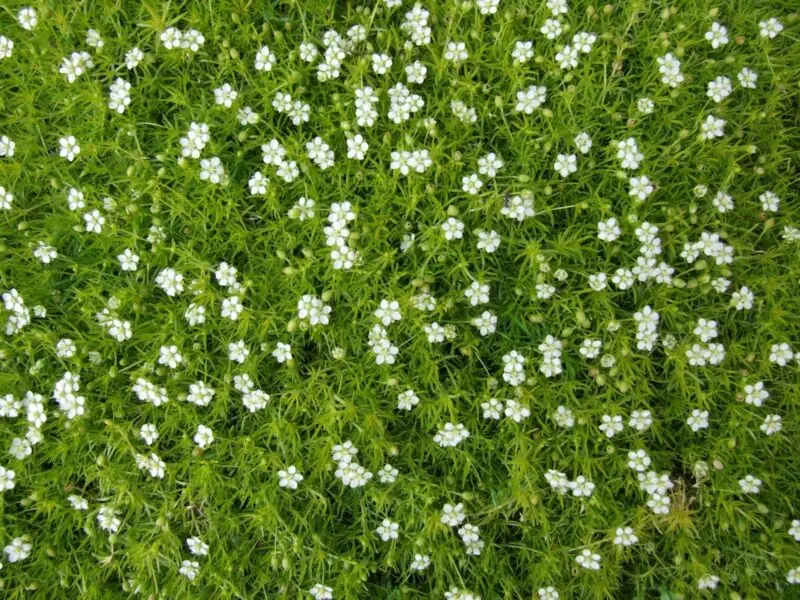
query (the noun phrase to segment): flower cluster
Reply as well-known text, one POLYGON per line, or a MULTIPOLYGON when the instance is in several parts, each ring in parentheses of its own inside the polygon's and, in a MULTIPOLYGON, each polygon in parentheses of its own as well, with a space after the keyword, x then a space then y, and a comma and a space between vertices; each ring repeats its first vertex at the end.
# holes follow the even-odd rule
POLYGON ((770 16, 768 7, 629 6, 548 0, 535 7, 519 0, 420 1, 381 0, 368 7, 305 2, 276 15, 270 6, 212 1, 154 13, 119 10, 100 15, 90 3, 36 3, 0 13, 0 76, 8 109, 0 137, 0 212, 5 339, 0 346, 0 420, 4 593, 21 597, 46 581, 104 597, 203 597, 218 594, 313 598, 406 596, 467 600, 512 595, 550 600, 588 595, 693 597, 716 590, 727 597, 790 597, 800 580, 800 515, 792 514, 798 373, 798 214, 794 167, 797 15, 770 16), (516 568, 533 555, 533 569, 516 568))

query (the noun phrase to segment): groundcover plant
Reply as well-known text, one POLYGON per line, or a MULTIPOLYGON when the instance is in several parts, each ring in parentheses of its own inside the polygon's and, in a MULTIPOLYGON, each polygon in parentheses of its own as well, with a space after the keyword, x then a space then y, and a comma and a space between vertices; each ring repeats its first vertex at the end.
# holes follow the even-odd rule
POLYGON ((593 598, 788 598, 800 595, 800 462, 797 445, 800 379, 800 209, 798 205, 800 22, 795 2, 719 2, 525 0, 324 2, 44 0, 19 4, 13 0, 0 7, 0 233, 3 336, 0 342, 0 595, 4 598, 444 598, 450 600, 593 598))

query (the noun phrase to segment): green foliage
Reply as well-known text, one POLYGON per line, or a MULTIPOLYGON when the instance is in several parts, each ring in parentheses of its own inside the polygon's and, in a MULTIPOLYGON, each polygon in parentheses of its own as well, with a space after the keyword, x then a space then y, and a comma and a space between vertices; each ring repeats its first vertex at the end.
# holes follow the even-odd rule
POLYGON ((317 582, 333 587, 335 598, 439 598, 455 585, 487 598, 528 599, 550 584, 565 598, 694 598, 702 575, 720 576, 719 591, 741 598, 789 598, 786 572, 800 565, 800 547, 787 532, 798 511, 798 362, 782 368, 769 361, 770 345, 787 341, 800 351, 800 244, 784 237, 784 227, 800 227, 798 189, 800 26, 795 3, 783 1, 571 3, 561 39, 549 42, 538 30, 551 13, 542 2, 503 0, 492 17, 462 2, 422 2, 431 13, 432 44, 408 50, 401 24, 411 2, 399 8, 344 2, 147 2, 10 0, 0 10, 0 34, 14 40, 13 56, 0 61, 0 133, 16 141, 16 155, 0 159, 0 184, 15 196, 12 209, 0 212, 0 291, 17 288, 28 307, 45 306, 48 316, 1 340, 0 394, 42 393, 48 416, 31 456, 19 461, 5 451, 28 428, 24 415, 0 422, 0 464, 16 472, 16 488, 0 493, 0 544, 27 535, 33 546, 30 557, 0 570, 2 598, 300 598, 317 582), (658 226, 663 260, 675 268, 672 286, 652 281, 594 292, 586 276, 635 265, 640 246, 633 232, 645 220, 658 226), (343 63, 340 78, 320 83, 314 65, 299 60, 299 43, 363 24, 369 37, 343 63), (357 212, 349 241, 363 259, 352 270, 334 270, 323 230, 331 203, 346 201, 357 212), (654 514, 628 463, 628 451, 642 448, 673 482, 670 513, 654 514), (332 447, 347 440, 356 444, 359 462, 375 474, 387 462, 400 471, 396 481, 348 489, 336 478, 332 447), (223 187, 199 179, 199 160, 180 160, 180 140, 193 122, 209 124, 211 137, 202 157, 219 156, 230 179, 223 187), (414 59, 429 67, 424 84, 407 84, 426 104, 404 124, 389 121, 387 92, 414 59), (726 354, 721 366, 690 366, 686 355, 698 317, 717 320, 726 354), (377 365, 367 341, 383 298, 398 300, 403 319, 386 328, 399 353, 394 365, 377 365), (455 530, 439 522, 443 504, 460 502, 486 544, 480 556, 468 556, 455 530), (238 268, 245 310, 236 322, 220 317, 220 304, 230 294, 214 281, 214 270, 222 260, 238 268), (87 413, 69 421, 49 396, 66 370, 80 375, 87 413), (734 248, 733 264, 682 260, 680 252, 707 230, 734 248), (637 350, 635 313, 647 304, 660 313, 659 335, 674 335, 676 346, 637 350), (488 151, 500 154, 506 166, 475 195, 463 193, 461 181, 488 151), (302 171, 288 184, 262 163, 260 146, 275 137, 302 171), (578 31, 594 32, 598 41, 573 70, 561 71, 554 55, 578 31), (305 294, 321 295, 332 308, 329 326, 306 328, 297 319, 297 302, 305 294), (483 419, 481 402, 514 397, 532 410, 522 423, 483 419), (550 468, 597 484, 590 499, 558 495, 544 479, 550 468), (393 150, 429 149, 433 167, 405 178, 389 168, 393 150), (168 26, 202 31, 206 41, 199 53, 165 49, 158 36, 168 26), (368 84, 382 95, 375 127, 356 127, 354 91, 368 84), (548 334, 563 342, 563 373, 550 379, 539 373, 539 345, 548 334), (575 153, 574 136, 588 131, 594 145, 567 179, 552 170, 557 153, 575 153), (115 298, 134 335, 117 343, 95 318, 115 298), (272 398, 266 410, 250 413, 232 381, 244 372, 272 398), (271 106, 277 91, 312 105, 310 122, 297 127, 271 106), (528 381, 516 389, 502 383, 503 356, 515 348, 527 358, 528 381), (500 214, 507 197, 532 192, 537 216, 519 223, 500 214), (680 58, 686 81, 675 90, 662 83, 655 59, 669 52, 680 58), (634 136, 644 157, 640 170, 622 172, 613 142, 634 136), (530 116, 515 112, 516 93, 534 84, 547 86, 547 101, 530 116), (70 84, 58 70, 63 57, 90 50, 95 66, 70 84), (323 171, 306 157, 305 144, 318 135, 332 146, 337 164, 323 171), (141 376, 166 389, 171 401, 158 407, 139 401, 131 389, 141 376), (131 82, 131 104, 122 115, 108 109, 108 88, 118 76, 131 82), (440 448, 432 438, 446 422, 463 423, 471 436, 455 448, 440 448), (184 274, 187 291, 171 299, 154 282, 167 266, 184 274), (584 338, 600 339, 615 364, 608 369, 578 353, 584 338), (153 451, 167 464, 163 480, 137 470, 135 456, 153 451), (735 83, 732 95, 718 105, 705 95, 707 83, 722 74, 735 83), (644 203, 628 195, 628 177, 646 174, 657 188, 644 203), (207 408, 185 402, 188 387, 202 380, 217 391, 207 408), (346 136, 358 130, 370 144, 365 161, 347 160, 346 136), (456 339, 431 345, 422 329, 433 321, 456 327, 456 339), (763 380, 771 395, 761 408, 743 402, 743 385, 763 380), (490 285, 490 303, 471 307, 462 293, 474 279, 490 285), (702 36, 717 19, 728 27, 731 42, 715 51, 702 36), (724 138, 701 141, 701 124, 710 113, 726 120, 724 138), (301 222, 286 215, 301 195, 316 200, 315 218, 301 222), (441 56, 448 40, 466 41, 470 58, 457 66, 441 56), (613 244, 597 239, 597 222, 616 216, 623 233, 613 244), (305 477, 296 491, 279 488, 277 471, 294 464, 305 477), (494 254, 477 250, 475 229, 498 231, 502 243, 494 254), (470 322, 485 309, 498 315, 497 332, 484 338, 470 322), (123 525, 110 536, 96 518, 103 504, 117 509, 123 525), (464 240, 446 242, 439 227, 451 215, 465 222, 464 240), (185 359, 175 371, 158 364, 159 348, 175 344, 185 359), (510 57, 517 40, 534 40, 535 59, 518 66, 510 57), (227 82, 240 94, 231 110, 215 104, 213 90, 227 82), (74 135, 82 150, 71 164, 58 155, 59 137, 74 135), (622 415, 625 430, 610 440, 598 428, 604 415, 622 415), (16 23, 17 10, 29 4, 38 11, 39 26, 27 32, 16 23), (655 422, 645 433, 627 426, 632 410, 651 410, 655 422), (600 571, 583 570, 574 559, 586 547, 603 556, 600 571), (254 70, 255 52, 267 44, 277 58, 270 73, 254 70), (756 295, 752 310, 736 311, 730 293, 746 286, 756 295), (760 38, 758 22, 775 15, 786 29, 774 39, 760 38), (247 182, 257 169, 271 178, 266 196, 251 196, 247 182), (97 208, 106 218, 102 234, 87 233, 82 213, 97 208), (426 286, 438 302, 432 313, 417 310, 410 299, 426 286), (383 543, 375 531, 385 517, 400 524, 399 539, 383 543), (123 272, 116 257, 127 247, 142 257, 137 272, 123 272), (694 433, 685 423, 693 409, 709 410, 709 428, 694 433), (183 317, 190 302, 206 307, 206 323, 191 328, 183 317), (466 125, 451 113, 453 99, 475 108, 477 121, 466 125), (251 352, 242 366, 228 359, 228 344, 242 339, 251 352), (208 557, 191 557, 184 541, 195 534, 211 546, 208 557), (614 531, 632 526, 640 541, 628 548, 613 545, 614 531), (39 241, 55 246, 59 257, 46 266, 32 255, 39 241), (413 388, 421 401, 412 411, 397 411, 397 394, 413 388), (735 75, 745 66, 759 73, 757 89, 741 89, 735 75), (215 443, 200 450, 192 439, 199 424, 213 428, 215 443), (70 212, 65 196, 72 186, 84 191, 86 210, 70 212), (719 213, 710 200, 721 189, 734 197, 734 211, 719 213), (371 52, 392 55, 390 75, 373 73, 371 52), (783 430, 767 437, 759 428, 768 413, 782 416, 783 430), (764 482, 759 495, 742 493, 738 481, 750 473, 764 482), (279 365, 271 354, 278 341, 292 344, 293 361, 279 365), (768 189, 782 198, 778 213, 764 212, 759 196, 768 189), (147 54, 137 69, 126 70, 123 55, 136 45, 147 54), (559 405, 573 410, 575 427, 561 428, 552 419, 559 405), (240 126, 236 111, 247 104, 262 117, 255 125, 240 126), (160 438, 149 449, 138 434, 144 423, 156 424, 160 438), (73 339, 79 352, 69 359, 55 354, 59 339, 73 339), (177 571, 186 558, 201 562, 193 582, 177 571), (430 555, 431 567, 419 573, 408 568, 417 553, 430 555), (549 300, 538 299, 536 285, 547 281, 558 289, 549 300), (66 499, 72 493, 88 499, 89 511, 76 511, 66 499), (98 51, 84 43, 91 27, 106 41, 98 51), (161 244, 146 241, 154 224, 166 234, 161 244), (649 116, 636 110, 642 96, 656 104, 649 116), (733 282, 725 294, 710 285, 719 276, 733 282), (402 252, 403 236, 414 233, 414 245, 402 252), (699 183, 711 190, 705 198, 693 193, 699 183))

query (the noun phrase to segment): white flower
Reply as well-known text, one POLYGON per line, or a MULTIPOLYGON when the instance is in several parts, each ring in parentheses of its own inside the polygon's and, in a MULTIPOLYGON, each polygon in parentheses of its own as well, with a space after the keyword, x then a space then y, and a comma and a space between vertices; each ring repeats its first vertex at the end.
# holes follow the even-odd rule
POLYGON ((742 479, 738 481, 740 488, 743 493, 752 494, 758 494, 762 485, 762 481, 752 475, 748 475, 742 479))
POLYGON ((110 96, 108 105, 110 109, 120 114, 124 113, 131 101, 130 94, 131 84, 121 78, 117 78, 109 88, 110 96))
POLYGON ((640 177, 632 177, 629 181, 630 186, 629 195, 633 196, 640 201, 644 201, 648 198, 655 188, 647 176, 642 176, 640 177))
POLYGON ((574 143, 578 149, 582 154, 587 154, 590 150, 593 144, 592 140, 588 133, 584 132, 580 132, 574 139, 574 143))
POLYGON ((263 72, 270 72, 276 60, 274 53, 266 46, 262 46, 257 52, 255 58, 255 70, 263 72))
POLYGON ((277 176, 284 180, 285 182, 290 183, 294 181, 298 177, 300 172, 296 162, 289 160, 279 162, 276 172, 277 176))
POLYGON ((710 30, 705 33, 705 39, 710 42, 712 48, 716 49, 728 43, 727 28, 719 23, 715 21, 712 25, 710 30))
POLYGON ((283 488, 287 488, 291 490, 297 489, 299 484, 304 478, 294 465, 290 465, 286 470, 278 470, 279 486, 283 488))
POLYGON ((214 436, 213 432, 210 428, 202 424, 198 426, 196 432, 193 439, 196 444, 202 449, 207 447, 214 442, 214 436))
POLYGON ((321 137, 317 136, 311 141, 306 144, 307 154, 308 156, 320 169, 324 170, 334 165, 335 156, 333 152, 325 141, 321 137))
POLYGON ((559 405, 554 413, 553 418, 557 425, 564 428, 570 428, 574 426, 575 422, 574 416, 571 410, 563 405, 559 405))
POLYGON ((15 142, 5 135, 1 135, 0 138, 0 157, 6 157, 10 158, 14 156, 15 152, 15 142))
POLYGON ((763 423, 760 427, 760 430, 769 436, 773 435, 778 432, 782 430, 782 418, 778 415, 775 414, 771 415, 767 415, 764 419, 763 423))
POLYGON ((33 252, 34 256, 44 264, 49 264, 59 256, 55 248, 43 242, 38 242, 36 247, 33 252))
POLYGON ((613 438, 617 433, 621 432, 624 428, 623 420, 621 416, 617 415, 613 416, 607 415, 602 415, 602 423, 599 428, 609 438, 613 438))
POLYGON ((563 70, 569 70, 578 66, 578 49, 566 44, 560 51, 556 53, 555 59, 559 66, 563 70))
POLYGON ((360 133, 347 137, 347 157, 356 160, 364 160, 366 153, 369 148, 369 145, 360 133))
POLYGON ((22 403, 11 394, 6 394, 0 398, 0 417, 13 418, 17 417, 22 406, 22 403))
POLYGON ((628 454, 628 467, 638 472, 645 472, 651 463, 651 460, 646 451, 642 449, 631 451, 628 454))
POLYGON ((725 213, 733 210, 734 206, 732 197, 723 191, 719 191, 712 200, 712 203, 717 210, 721 213, 725 213))
POLYGON ((127 248, 117 256, 117 260, 119 261, 121 269, 128 272, 133 272, 137 270, 140 257, 134 253, 131 249, 127 248))
POLYGON ((186 543, 189 550, 193 555, 200 556, 204 556, 208 555, 209 548, 208 544, 204 543, 199 537, 194 536, 186 539, 186 543))
POLYGON ((483 411, 483 418, 495 420, 499 420, 504 412, 503 403, 495 398, 491 398, 486 402, 481 403, 481 407, 483 411))
POLYGON ((292 360, 291 347, 290 345, 282 342, 278 342, 276 347, 272 354, 272 355, 279 363, 283 363, 292 360))
POLYGON ((570 491, 572 484, 564 473, 551 469, 549 469, 544 476, 550 487, 560 495, 565 495, 570 491))
POLYGON ((184 313, 184 317, 190 326, 196 326, 205 323, 205 307, 191 303, 184 313))
POLYGON ((569 482, 569 487, 572 491, 573 496, 578 497, 591 497, 595 488, 595 484, 581 475, 577 477, 574 481, 569 482))
POLYGON ((399 524, 388 519, 383 519, 382 523, 376 530, 382 541, 386 542, 398 539, 399 524))
POLYGON ((378 472, 378 478, 381 483, 394 483, 399 473, 398 469, 394 468, 389 464, 385 464, 378 472))
POLYGON ((554 169, 564 178, 577 171, 577 156, 574 154, 565 155, 559 153, 554 164, 554 169))
POLYGON ((628 425, 637 431, 640 432, 646 431, 652 424, 653 420, 651 411, 647 410, 633 410, 628 425))
POLYGON ((453 217, 449 217, 441 226, 442 231, 446 240, 450 241, 463 238, 464 223, 453 217))
POLYGON ((745 401, 747 404, 759 407, 762 406, 763 402, 770 397, 769 391, 765 387, 763 381, 759 381, 754 384, 748 384, 744 385, 745 401))
POLYGON ((462 190, 466 193, 471 195, 475 195, 479 192, 483 185, 483 182, 479 178, 477 174, 472 174, 462 178, 462 190))
POLYGON ((100 35, 97 31, 93 29, 88 29, 86 39, 85 41, 88 46, 98 49, 102 49, 104 45, 104 41, 102 39, 100 35))
POLYGON ((182 43, 182 35, 181 31, 174 27, 169 27, 160 34, 160 39, 164 47, 168 50, 180 48, 182 43))
POLYGON ((299 47, 299 53, 301 60, 311 63, 315 60, 319 53, 316 47, 313 43, 309 42, 302 42, 299 47))
POLYGON ((454 505, 448 504, 443 505, 442 513, 440 519, 441 523, 453 527, 457 527, 464 521, 466 517, 463 503, 458 503, 454 505))
POLYGON ((244 363, 249 355, 250 351, 246 346, 244 340, 240 340, 228 344, 228 359, 240 364, 244 363))
POLYGON ((300 197, 294 206, 290 210, 288 214, 289 218, 296 219, 302 222, 303 221, 313 218, 315 214, 314 207, 316 203, 313 199, 310 198, 300 197))
POLYGON ((737 310, 748 310, 753 308, 754 294, 745 285, 739 290, 732 293, 731 302, 737 310))
POLYGON ((81 150, 74 136, 69 135, 59 139, 59 147, 60 145, 59 155, 72 163, 81 150))
POLYGON ((93 233, 101 233, 103 226, 105 223, 105 217, 96 209, 88 213, 84 213, 83 217, 85 222, 86 230, 93 233))
POLYGON ((600 566, 601 556, 585 548, 575 559, 578 565, 585 569, 592 570, 599 570, 600 566))
POLYGON ((524 365, 527 360, 514 349, 502 357, 503 365, 503 378, 509 385, 516 386, 520 385, 525 379, 524 365))
POLYGON ((143 441, 148 445, 152 445, 158 439, 159 435, 155 425, 151 423, 143 424, 140 429, 139 434, 143 441))
POLYGON ((115 533, 118 531, 121 524, 121 520, 117 515, 117 511, 110 507, 106 506, 102 506, 99 510, 97 517, 98 523, 102 529, 110 533, 115 533))
POLYGON ((581 355, 590 360, 596 358, 599 354, 601 350, 603 345, 601 340, 593 339, 584 339, 579 350, 581 355))
POLYGON ((137 67, 144 58, 144 54, 138 47, 134 47, 128 51, 125 55, 125 65, 128 70, 132 70, 137 67))
POLYGON ((615 536, 613 541, 614 545, 627 547, 637 543, 639 538, 631 527, 621 527, 616 529, 615 536))
POLYGON ((414 62, 406 66, 405 69, 406 76, 409 83, 413 83, 420 84, 424 83, 427 72, 427 67, 419 61, 414 61, 414 62))
POLYGON ((237 115, 237 119, 242 126, 253 125, 259 122, 260 118, 259 114, 254 111, 250 106, 245 106, 238 110, 237 115))
POLYGON ((505 410, 504 412, 505 416, 513 420, 514 422, 519 423, 531 416, 531 412, 528 406, 522 404, 514 400, 507 400, 505 410))
POLYGON ((385 327, 393 323, 401 320, 401 315, 399 309, 399 303, 395 300, 382 299, 378 308, 374 311, 374 316, 380 320, 385 327))
POLYGON ((306 294, 297 302, 298 318, 302 321, 307 321, 311 326, 326 325, 329 323, 329 315, 332 310, 330 306, 324 304, 320 298, 312 295, 306 294))
POLYGON ((489 291, 490 289, 488 284, 482 284, 474 280, 464 292, 464 294, 471 306, 476 306, 479 304, 484 304, 489 302, 489 291))
POLYGON ((776 212, 779 210, 780 202, 780 198, 775 194, 771 191, 766 191, 759 196, 759 200, 762 206, 762 210, 766 212, 776 212))
POLYGON ((515 64, 523 64, 528 62, 534 57, 533 42, 531 41, 516 41, 514 50, 512 52, 512 57, 515 64))
POLYGON ((572 39, 572 45, 576 48, 578 52, 586 54, 590 52, 598 37, 595 34, 581 31, 574 35, 572 39))
POLYGON ((37 26, 38 18, 36 11, 30 7, 22 7, 17 14, 17 20, 21 27, 26 30, 31 31, 37 26))
POLYGON ((476 5, 478 6, 479 12, 483 15, 491 15, 496 14, 500 1, 501 0, 476 0, 476 5))
POLYGON ((224 83, 221 87, 214 89, 215 102, 217 105, 221 105, 229 109, 238 96, 238 92, 232 88, 231 84, 224 83))
POLYGON ((712 589, 710 590, 716 589, 720 580, 719 576, 707 574, 699 578, 697 582, 697 586, 698 590, 712 589))
POLYGON ((227 179, 226 173, 223 165, 219 157, 215 156, 207 159, 202 159, 200 162, 201 169, 199 175, 201 180, 208 181, 215 184, 222 184, 226 183, 227 179))
POLYGON ((539 86, 533 85, 525 90, 516 92, 516 100, 515 111, 530 115, 545 102, 547 90, 544 86, 539 86))
POLYGON ((708 83, 706 95, 715 102, 718 103, 728 97, 732 91, 732 85, 730 79, 724 76, 717 76, 715 79, 708 83))
POLYGON ((598 238, 603 241, 608 242, 613 242, 621 235, 621 231, 616 218, 612 217, 606 220, 598 222, 597 226, 598 228, 598 238))
POLYGON ((607 277, 605 273, 595 274, 589 275, 588 279, 588 283, 591 289, 597 292, 604 290, 607 286, 607 277))
POLYGON ((333 600, 333 591, 330 587, 317 583, 309 591, 310 595, 316 600, 333 600))
POLYGON ((794 356, 793 351, 789 344, 785 343, 772 344, 770 348, 769 361, 781 367, 787 366, 794 356))
POLYGON ((788 531, 788 534, 793 537, 795 541, 800 542, 800 520, 796 519, 792 519, 791 526, 788 531))
POLYGON ((221 316, 236 322, 244 309, 244 308, 238 295, 234 295, 223 299, 221 307, 221 316))
POLYGON ((499 234, 495 231, 490 231, 476 230, 475 232, 478 237, 477 248, 486 252, 491 253, 495 252, 500 245, 501 242, 499 234))
POLYGON ((397 407, 400 410, 410 410, 419 403, 419 398, 414 391, 409 389, 405 391, 398 394, 397 398, 398 402, 397 407))
POLYGON ((726 121, 722 119, 718 118, 713 115, 709 115, 701 126, 701 137, 705 140, 710 140, 724 135, 724 128, 726 121))
POLYGON ((445 51, 443 55, 444 59, 456 63, 460 63, 468 59, 468 53, 466 49, 466 44, 463 42, 448 41, 445 47, 445 51))
POLYGON ((636 170, 645 156, 639 151, 638 145, 635 139, 631 137, 617 143, 617 158, 621 160, 621 167, 624 169, 629 169, 636 170))
POLYGON ((14 197, 12 193, 8 191, 2 186, 0 186, 0 209, 5 210, 10 210, 12 206, 14 197))
POLYGON ((440 343, 444 342, 445 337, 444 333, 444 329, 437 321, 423 327, 424 330, 427 337, 429 343, 440 343))
POLYGON ((383 54, 379 54, 375 53, 377 54, 372 54, 372 65, 373 71, 377 74, 386 74, 391 67, 393 62, 390 56, 383 54))
POLYGON ((15 472, 0 465, 0 494, 8 490, 14 489, 15 485, 15 472))
POLYGON ((16 537, 3 549, 10 563, 15 563, 27 559, 31 553, 32 545, 25 537, 16 537))
POLYGON ((772 17, 759 23, 759 33, 761 37, 772 39, 776 37, 784 28, 781 22, 776 18, 772 17))
POLYGON ((167 366, 172 369, 175 369, 184 360, 176 345, 172 345, 170 346, 161 346, 159 353, 158 363, 167 366))
POLYGON ((441 428, 433 438, 433 441, 442 447, 454 447, 464 440, 471 436, 470 435, 469 431, 461 424, 446 423, 443 428, 441 428))
POLYGON ((422 571, 428 568, 431 561, 429 556, 417 553, 414 558, 414 559, 410 565, 410 569, 413 571, 422 571))
POLYGON ((179 573, 185 577, 190 581, 194 580, 199 572, 200 565, 197 561, 183 560, 179 569, 179 573))
POLYGON ((56 345, 57 356, 61 358, 70 358, 74 356, 77 350, 76 346, 73 340, 66 338, 61 338, 56 345))
POLYGON ((694 409, 687 420, 687 423, 694 432, 707 428, 709 423, 708 421, 709 411, 704 410, 694 409))
POLYGON ((537 592, 539 600, 559 600, 560 596, 559 592, 552 586, 548 586, 543 588, 539 588, 537 592))
POLYGON ((533 197, 529 194, 524 194, 510 197, 506 199, 500 213, 509 218, 515 219, 521 222, 528 218, 535 216, 533 197))
POLYGON ((745 89, 755 89, 757 86, 758 74, 750 69, 745 67, 737 74, 737 78, 741 87, 745 89))
POLYGON ((480 315, 472 319, 471 323, 478 329, 481 336, 486 336, 495 333, 498 321, 497 316, 489 311, 485 311, 480 315))
POLYGON ((561 35, 563 29, 562 24, 558 19, 547 19, 542 26, 539 31, 549 40, 553 40, 557 38, 561 35))
POLYGON ((83 511, 88 510, 89 506, 88 501, 84 498, 80 496, 76 495, 70 495, 66 498, 74 510, 83 511))

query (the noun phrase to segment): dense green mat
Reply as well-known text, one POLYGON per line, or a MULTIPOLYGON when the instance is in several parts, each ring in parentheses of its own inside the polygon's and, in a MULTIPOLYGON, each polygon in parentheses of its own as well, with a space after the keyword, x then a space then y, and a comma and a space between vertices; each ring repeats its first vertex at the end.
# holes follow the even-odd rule
POLYGON ((573 0, 381 1, 359 2, 7 0, 0 9, 0 328, 0 595, 2 599, 370 598, 471 600, 585 598, 791 598, 800 591, 800 444, 800 206, 797 201, 800 136, 800 14, 790 1, 592 3, 573 0))

